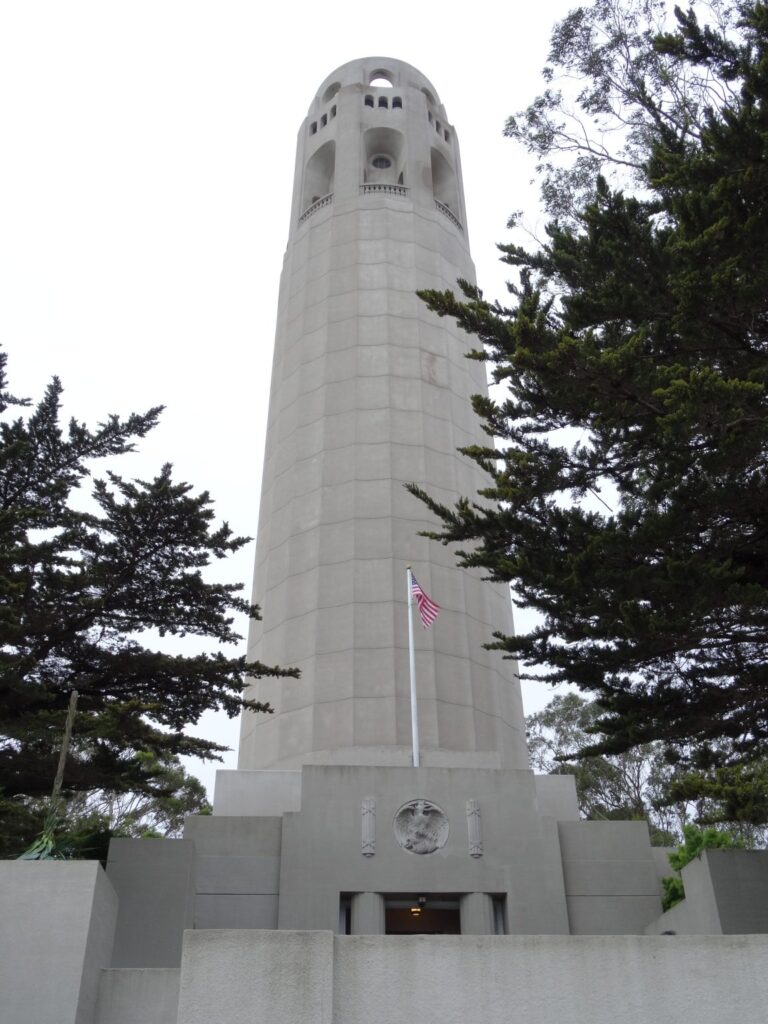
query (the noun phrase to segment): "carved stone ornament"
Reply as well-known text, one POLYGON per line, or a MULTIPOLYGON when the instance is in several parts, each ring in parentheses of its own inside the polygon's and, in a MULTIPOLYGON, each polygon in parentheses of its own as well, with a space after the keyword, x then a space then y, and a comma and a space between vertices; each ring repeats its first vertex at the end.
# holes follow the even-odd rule
POLYGON ((362 802, 362 855, 368 857, 375 855, 375 801, 373 797, 365 797, 362 802))
POLYGON ((480 808, 477 800, 471 799, 466 802, 466 808, 468 831, 468 835, 469 855, 474 858, 482 857, 483 853, 480 808))
POLYGON ((396 812, 393 823, 396 840, 402 848, 414 854, 430 854, 443 847, 448 839, 449 821, 443 810, 432 802, 422 799, 415 799, 406 803, 396 812))

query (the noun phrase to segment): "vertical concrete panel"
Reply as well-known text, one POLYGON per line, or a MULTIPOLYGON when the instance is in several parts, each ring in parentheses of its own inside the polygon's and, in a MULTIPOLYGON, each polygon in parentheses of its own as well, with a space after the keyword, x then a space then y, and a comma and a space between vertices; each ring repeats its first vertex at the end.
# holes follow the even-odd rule
POLYGON ((101 971, 111 964, 119 906, 117 895, 100 864, 96 864, 93 893, 90 903, 90 918, 86 941, 77 1017, 78 1024, 88 1024, 93 1019, 97 1000, 101 971))
POLYGON ((212 930, 185 932, 181 971, 178 1024, 328 1024, 332 1024, 333 961, 333 935, 329 932, 300 932, 212 930))
POLYGON ((107 874, 120 899, 113 960, 114 967, 178 967, 181 953, 181 938, 183 929, 193 924, 193 873, 194 843, 183 839, 163 840, 114 839, 110 843, 107 874))
POLYGON ((384 899, 382 894, 371 892, 353 894, 351 909, 351 928, 352 934, 376 934, 380 935, 385 933, 385 908, 384 899))
POLYGON ((495 934, 493 906, 491 897, 484 893, 469 893, 461 897, 460 908, 461 935, 486 935, 495 934))
POLYGON ((180 973, 179 969, 148 968, 144 969, 114 969, 101 971, 96 1020, 97 1024, 177 1024, 180 973))
MULTIPOLYGON (((768 850, 705 850, 701 857, 708 868, 711 877, 723 934, 768 933, 768 850)), ((688 885, 686 877, 683 884, 688 885)))
POLYGON ((12 862, 0 862, 0 1020, 6 1024, 94 1024, 99 972, 110 964, 117 906, 117 899, 98 862, 12 862))

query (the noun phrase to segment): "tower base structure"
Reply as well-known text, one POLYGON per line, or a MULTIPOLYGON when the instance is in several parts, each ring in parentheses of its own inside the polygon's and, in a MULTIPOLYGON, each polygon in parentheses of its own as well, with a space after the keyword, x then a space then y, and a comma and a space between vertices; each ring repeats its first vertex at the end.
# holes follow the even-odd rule
POLYGON ((764 964, 768 949, 768 851, 710 850, 682 871, 688 898, 667 914, 661 914, 661 877, 669 872, 664 851, 651 847, 645 822, 579 821, 573 777, 483 767, 324 765, 293 771, 219 772, 213 815, 189 818, 183 840, 113 840, 105 873, 97 864, 10 862, 0 865, 0 1020, 15 1024, 304 1024, 405 1024, 415 1020, 499 1022, 631 1022, 705 1010, 725 1022, 761 1019, 768 993, 764 964))

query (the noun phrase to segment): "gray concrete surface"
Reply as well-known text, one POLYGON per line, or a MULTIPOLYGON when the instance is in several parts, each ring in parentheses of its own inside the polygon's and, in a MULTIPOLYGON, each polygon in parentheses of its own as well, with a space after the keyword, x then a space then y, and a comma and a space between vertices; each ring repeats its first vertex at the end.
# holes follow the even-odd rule
MULTIPOLYGON (((650 1021, 716 1020, 721 1024, 742 1024, 764 1020, 768 996, 768 936, 712 937, 588 937, 402 936, 394 937, 337 937, 334 982, 334 1024, 411 1024, 415 1021, 438 1021, 442 1024, 510 1024, 511 1020, 534 1024, 646 1024, 650 1021)), ((269 1024, 282 1024, 282 1019, 272 1017, 269 1024)))
POLYGON ((110 965, 118 899, 98 862, 2 861, 0 865, 0 1020, 5 1024, 94 1024, 100 970, 110 965))
POLYGON ((657 865, 650 844, 646 822, 582 821, 566 821, 558 823, 568 914, 571 934, 643 934, 646 927, 662 913, 657 865))
POLYGON ((374 1024, 410 1024, 414 1021, 438 1021, 442 1024, 508 1024, 513 1019, 538 1024, 560 1021, 572 1024, 646 1024, 650 1020, 714 1019, 723 1024, 763 1021, 768 993, 768 976, 764 969, 768 948, 768 936, 709 937, 413 936, 333 936, 327 932, 213 932, 186 933, 182 968, 178 1024, 374 1024))
POLYGON ((101 972, 96 1019, 97 1024, 176 1024, 179 998, 180 969, 147 968, 143 969, 121 969, 105 970, 101 972))
POLYGON ((185 827, 185 837, 194 843, 194 928, 276 928, 278 920, 279 886, 282 825, 281 817, 226 817, 215 815, 189 818, 185 827))
POLYGON ((176 839, 112 839, 107 864, 107 874, 119 898, 119 910, 112 967, 179 967, 183 929, 194 925, 194 845, 191 841, 176 839))
POLYGON ((354 893, 351 899, 351 933, 359 935, 364 934, 385 934, 385 905, 384 898, 380 893, 374 892, 354 893))
POLYGON ((768 933, 768 850, 720 850, 712 849, 704 852, 701 859, 709 869, 715 894, 720 923, 723 934, 768 933))
POLYGON ((485 893, 476 892, 463 895, 460 901, 460 926, 462 935, 487 935, 494 934, 495 928, 493 902, 491 896, 485 893))
POLYGON ((301 805, 301 771, 268 771, 218 770, 216 776, 213 805, 215 816, 279 816, 286 812, 299 810, 301 805))
POLYGON ((579 821, 579 813, 575 782, 575 777, 570 775, 535 775, 536 796, 540 815, 547 817, 551 817, 558 821, 579 821))
POLYGON ((185 934, 177 1024, 291 1024, 332 1024, 333 972, 333 936, 330 932, 222 931, 189 931, 185 934))

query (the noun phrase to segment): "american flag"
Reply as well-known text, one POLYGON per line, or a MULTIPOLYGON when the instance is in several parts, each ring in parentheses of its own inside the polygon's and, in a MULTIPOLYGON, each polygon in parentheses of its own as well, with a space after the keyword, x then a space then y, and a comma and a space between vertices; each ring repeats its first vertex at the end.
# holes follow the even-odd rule
POLYGON ((424 628, 430 627, 437 618, 440 608, 438 604, 431 600, 421 587, 412 572, 411 575, 411 590, 412 596, 418 605, 420 617, 424 628))

